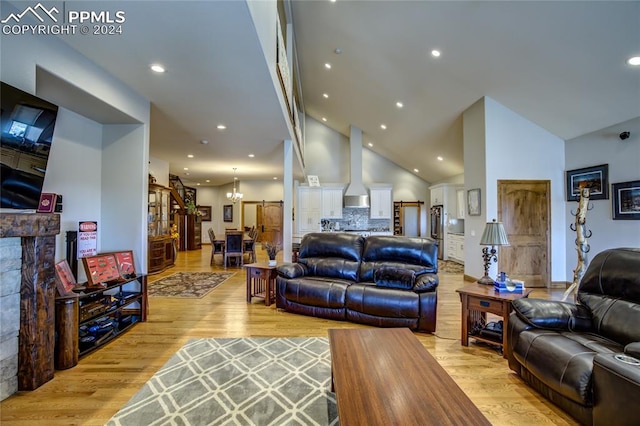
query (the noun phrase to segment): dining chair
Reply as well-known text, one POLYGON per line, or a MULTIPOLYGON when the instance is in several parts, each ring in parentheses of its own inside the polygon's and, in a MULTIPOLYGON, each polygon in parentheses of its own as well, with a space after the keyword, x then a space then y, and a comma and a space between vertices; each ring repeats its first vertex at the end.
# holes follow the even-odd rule
POLYGON ((250 263, 255 263, 257 258, 255 248, 258 232, 255 228, 252 228, 247 235, 250 239, 244 239, 244 252, 248 255, 248 259, 250 263))
POLYGON ((221 254, 224 259, 225 247, 225 240, 216 240, 214 230, 211 228, 208 229, 209 238, 211 243, 212 249, 211 254, 210 265, 214 265, 214 258, 216 254, 221 254))
POLYGON ((227 231, 225 234, 225 241, 224 264, 225 269, 228 263, 228 258, 234 258, 238 259, 239 266, 243 266, 244 246, 244 231, 227 231))

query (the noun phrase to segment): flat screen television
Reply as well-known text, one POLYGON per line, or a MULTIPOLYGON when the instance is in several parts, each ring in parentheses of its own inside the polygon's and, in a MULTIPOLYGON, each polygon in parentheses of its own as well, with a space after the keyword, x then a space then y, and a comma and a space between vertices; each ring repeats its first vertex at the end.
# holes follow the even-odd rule
POLYGON ((37 208, 42 189, 49 156, 58 109, 56 105, 39 98, 3 82, 0 82, 1 125, 0 154, 0 208, 28 210, 37 208))

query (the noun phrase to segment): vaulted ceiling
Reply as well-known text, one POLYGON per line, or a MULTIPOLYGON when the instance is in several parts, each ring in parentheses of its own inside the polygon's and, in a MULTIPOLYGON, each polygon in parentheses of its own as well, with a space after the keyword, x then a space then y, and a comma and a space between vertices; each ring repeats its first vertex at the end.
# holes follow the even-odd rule
MULTIPOLYGON (((640 56, 640 2, 604 2, 370 1, 294 1, 290 4, 306 114, 347 136, 350 124, 362 128, 364 144, 372 143, 371 149, 408 170, 419 169, 418 176, 431 183, 463 172, 461 112, 486 95, 565 140, 640 116, 640 68, 625 63, 630 56, 640 56), (431 50, 440 50, 441 56, 434 57, 431 50)), ((216 185, 231 182, 235 166, 241 179, 269 179, 282 176, 282 140, 288 138, 285 122, 247 4, 243 1, 135 2, 73 2, 74 7, 126 11, 125 33, 117 36, 67 36, 64 40, 151 101, 151 156, 169 162, 171 172, 181 175, 186 182, 216 185), (150 63, 161 62, 168 71, 158 76, 149 70, 150 63), (226 124, 226 130, 217 130, 217 124, 226 124)))

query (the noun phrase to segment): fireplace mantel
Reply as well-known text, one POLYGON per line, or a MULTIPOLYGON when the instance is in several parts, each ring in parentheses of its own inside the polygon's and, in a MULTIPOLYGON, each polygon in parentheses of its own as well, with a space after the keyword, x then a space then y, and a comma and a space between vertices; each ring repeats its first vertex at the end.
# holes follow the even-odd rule
POLYGON ((20 292, 20 329, 18 339, 18 390, 32 390, 52 379, 54 371, 55 317, 55 237, 60 231, 60 215, 40 213, 0 213, 0 238, 21 237, 22 257, 20 292))

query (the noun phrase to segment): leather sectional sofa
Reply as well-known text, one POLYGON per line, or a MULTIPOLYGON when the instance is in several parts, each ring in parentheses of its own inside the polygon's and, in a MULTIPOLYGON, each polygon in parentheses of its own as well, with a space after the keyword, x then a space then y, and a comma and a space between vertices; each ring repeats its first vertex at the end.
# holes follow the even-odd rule
POLYGON ((430 239, 389 236, 372 236, 366 237, 345 233, 311 233, 304 236, 300 245, 298 262, 279 265, 276 283, 276 306, 290 312, 337 320, 344 320, 381 327, 405 327, 422 332, 434 332, 436 326, 437 288, 438 284, 437 241, 430 239))
POLYGON ((597 254, 592 260, 579 285, 576 303, 524 298, 513 302, 514 310, 509 318, 507 355, 510 368, 515 371, 533 388, 585 425, 639 425, 640 419, 640 249, 610 249, 597 254))

